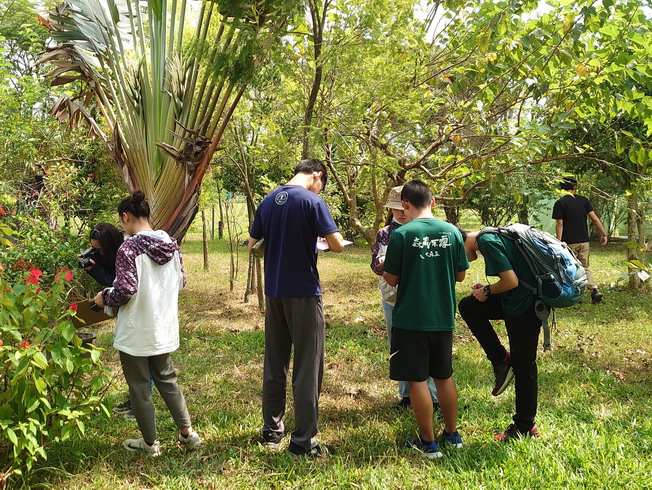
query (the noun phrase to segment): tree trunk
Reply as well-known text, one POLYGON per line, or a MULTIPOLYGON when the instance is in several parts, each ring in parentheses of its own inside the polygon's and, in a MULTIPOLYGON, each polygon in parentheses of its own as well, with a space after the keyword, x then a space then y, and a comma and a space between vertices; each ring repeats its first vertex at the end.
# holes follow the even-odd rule
POLYGON ((326 13, 328 9, 329 0, 325 0, 321 13, 316 1, 309 2, 309 8, 312 21, 312 31, 313 51, 315 66, 315 71, 311 89, 304 114, 303 131, 302 159, 310 158, 312 149, 310 144, 312 139, 310 135, 315 106, 320 89, 323 76, 323 67, 320 58, 323 40, 324 25, 326 20, 326 13))
POLYGON ((218 239, 223 239, 224 224, 223 209, 223 205, 221 197, 221 190, 218 182, 217 188, 218 200, 219 217, 218 228, 218 239))
POLYGON ((208 248, 207 231, 205 211, 203 209, 201 214, 202 218, 202 222, 203 230, 202 236, 203 254, 203 266, 205 272, 209 271, 208 252, 208 248))
POLYGON ((443 207, 447 221, 452 224, 458 227, 459 219, 459 207, 456 203, 452 203, 444 202, 443 207))
MULTIPOLYGON (((627 261, 640 260, 640 255, 639 248, 645 247, 634 247, 632 244, 644 242, 645 237, 640 235, 643 229, 642 222, 639 210, 637 193, 633 192, 628 197, 627 201, 628 209, 628 241, 630 244, 627 249, 627 261)), ((641 280, 639 276, 630 269, 629 280, 629 287, 635 289, 640 289, 645 287, 645 283, 641 280)))
POLYGON ((529 213, 528 198, 524 195, 517 212, 518 222, 524 224, 529 225, 529 213))

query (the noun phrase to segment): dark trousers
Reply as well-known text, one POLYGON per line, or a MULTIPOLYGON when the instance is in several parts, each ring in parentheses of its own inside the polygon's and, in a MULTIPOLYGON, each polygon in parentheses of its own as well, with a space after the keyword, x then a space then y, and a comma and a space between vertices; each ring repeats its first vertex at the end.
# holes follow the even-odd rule
POLYGON ((286 385, 292 346, 294 346, 294 356, 292 382, 294 401, 295 429, 290 437, 293 443, 310 450, 316 443, 315 437, 318 430, 318 402, 323 375, 325 325, 321 297, 308 297, 286 298, 266 297, 265 344, 262 409, 263 413, 263 433, 284 434, 283 418, 286 402, 286 385))
POLYGON ((516 316, 507 315, 501 305, 501 294, 491 296, 484 302, 480 302, 472 296, 464 297, 459 304, 459 310, 462 317, 492 363, 499 362, 505 358, 506 350, 501 343, 490 321, 500 319, 504 320, 509 341, 511 360, 515 380, 516 412, 513 418, 514 422, 520 430, 527 431, 533 427, 537 408, 537 396, 538 388, 536 356, 541 323, 535 313, 534 304, 523 314, 516 316))

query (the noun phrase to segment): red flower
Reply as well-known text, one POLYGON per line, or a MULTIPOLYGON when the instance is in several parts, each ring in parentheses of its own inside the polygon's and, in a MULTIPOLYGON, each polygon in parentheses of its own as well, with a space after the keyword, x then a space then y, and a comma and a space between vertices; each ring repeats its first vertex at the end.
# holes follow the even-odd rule
POLYGON ((26 340, 25 340, 21 342, 20 346, 21 350, 23 348, 29 348, 31 347, 28 341, 26 340))
POLYGON ((57 273, 55 276, 55 279, 59 279, 62 272, 66 272, 65 273, 64 279, 68 282, 70 282, 73 276, 73 272, 65 267, 62 267, 57 273))
POLYGON ((70 304, 68 307, 68 309, 76 312, 78 309, 78 303, 75 302, 75 303, 70 304))
POLYGON ((43 274, 43 273, 38 267, 34 267, 30 269, 30 274, 27 278, 26 280, 26 284, 33 284, 38 285, 38 280, 43 274))
POLYGON ((1 206, 0 207, 0 215, 2 216, 6 216, 7 214, 1 206))
POLYGON ((3 345, 3 342, 0 338, 0 347, 4 346, 3 345))

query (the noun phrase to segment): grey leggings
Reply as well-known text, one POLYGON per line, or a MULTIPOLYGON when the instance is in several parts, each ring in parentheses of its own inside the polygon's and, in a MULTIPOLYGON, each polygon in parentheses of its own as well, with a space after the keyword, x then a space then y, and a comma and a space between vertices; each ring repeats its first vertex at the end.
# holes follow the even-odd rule
POLYGON ((135 357, 120 351, 120 358, 124 375, 129 387, 129 394, 135 417, 144 439, 148 441, 155 441, 157 437, 154 406, 152 401, 150 383, 150 375, 158 390, 166 404, 178 428, 181 429, 192 425, 186 406, 184 397, 177 383, 177 377, 169 353, 148 357, 135 357))

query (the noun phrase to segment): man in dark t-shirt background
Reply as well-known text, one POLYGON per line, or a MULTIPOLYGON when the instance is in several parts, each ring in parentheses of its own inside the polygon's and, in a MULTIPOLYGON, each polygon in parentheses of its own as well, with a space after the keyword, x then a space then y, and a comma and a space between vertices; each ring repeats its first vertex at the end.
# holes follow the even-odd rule
POLYGON ((322 294, 317 267, 317 237, 323 237, 331 251, 340 252, 344 249, 344 242, 326 204, 318 195, 325 187, 327 180, 327 168, 321 160, 307 159, 301 161, 294 169, 295 174, 291 180, 266 196, 257 208, 250 232, 249 253, 257 242, 264 239, 264 267, 266 306, 262 412, 263 416, 263 445, 277 449, 285 433, 283 418, 286 400, 286 381, 292 347, 294 351, 292 384, 294 399, 295 429, 292 433, 288 451, 295 456, 316 456, 332 452, 332 448, 318 444, 315 438, 318 430, 318 403, 323 373, 325 324, 321 298, 322 294))
POLYGON ((565 177, 560 184, 560 188, 567 192, 564 196, 556 201, 553 208, 552 218, 556 220, 556 235, 558 239, 564 241, 575 254, 585 269, 588 283, 593 303, 598 303, 603 299, 603 294, 599 292, 595 279, 589 267, 589 236, 587 224, 587 215, 601 234, 601 246, 606 245, 608 240, 605 228, 596 214, 589 200, 576 194, 577 181, 573 178, 565 177))

